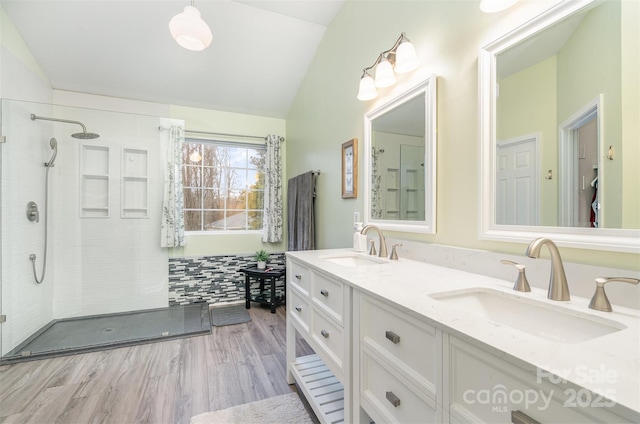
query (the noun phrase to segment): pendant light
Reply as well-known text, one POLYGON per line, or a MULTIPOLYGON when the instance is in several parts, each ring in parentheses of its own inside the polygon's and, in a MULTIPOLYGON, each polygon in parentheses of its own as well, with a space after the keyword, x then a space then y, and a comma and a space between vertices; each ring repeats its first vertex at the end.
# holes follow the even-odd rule
POLYGON ((199 10, 193 6, 193 0, 190 6, 185 6, 183 12, 174 16, 169 23, 170 32, 172 36, 180 46, 193 51, 201 51, 208 47, 212 40, 212 34, 210 28, 202 18, 199 10))

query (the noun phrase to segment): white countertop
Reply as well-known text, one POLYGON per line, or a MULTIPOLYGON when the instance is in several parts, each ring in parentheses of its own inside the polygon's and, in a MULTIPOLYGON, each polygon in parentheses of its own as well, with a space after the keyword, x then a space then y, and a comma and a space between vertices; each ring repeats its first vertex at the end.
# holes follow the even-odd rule
POLYGON ((588 308, 589 299, 572 296, 570 301, 563 302, 548 300, 546 291, 533 287, 531 292, 523 293, 511 290, 514 283, 498 279, 402 258, 396 261, 385 260, 385 263, 359 266, 343 266, 328 261, 325 257, 343 255, 360 255, 349 249, 332 249, 311 251, 287 252, 288 256, 301 259, 314 269, 330 273, 347 284, 367 293, 390 301, 423 317, 429 322, 454 335, 470 338, 492 348, 505 359, 534 370, 538 368, 555 376, 599 394, 636 413, 640 413, 640 311, 613 305, 614 312, 600 312, 588 308), (547 304, 553 308, 565 308, 578 315, 588 315, 596 320, 603 318, 624 325, 625 329, 579 343, 571 343, 552 341, 492 322, 434 299, 430 295, 442 292, 470 288, 488 288, 547 304))

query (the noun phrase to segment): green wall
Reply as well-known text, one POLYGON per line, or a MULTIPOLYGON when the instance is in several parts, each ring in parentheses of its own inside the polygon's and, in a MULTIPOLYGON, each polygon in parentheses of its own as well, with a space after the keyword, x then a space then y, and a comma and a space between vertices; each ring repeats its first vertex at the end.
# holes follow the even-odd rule
POLYGON ((556 57, 553 56, 526 69, 499 81, 499 96, 496 103, 497 113, 499 117, 496 124, 497 128, 498 139, 502 141, 532 133, 540 133, 540 153, 541 159, 539 165, 541 203, 540 225, 558 225, 558 179, 545 179, 548 170, 552 170, 557 176, 558 162, 558 142, 556 102, 556 57))
MULTIPOLYGON (((312 169, 320 169, 316 203, 318 248, 349 247, 352 242, 353 211, 363 212, 362 194, 358 199, 340 199, 340 145, 354 136, 360 140, 360 158, 363 153, 363 115, 392 97, 408 89, 434 72, 438 77, 437 124, 437 234, 390 233, 390 236, 439 244, 518 254, 524 254, 525 244, 480 241, 478 237, 478 79, 477 59, 479 48, 537 15, 549 5, 542 2, 521 2, 508 11, 492 15, 482 13, 475 1, 347 1, 328 29, 303 82, 287 119, 287 173, 290 177, 312 169), (381 90, 378 98, 369 102, 359 102, 356 97, 359 79, 363 68, 369 66, 380 52, 391 47, 403 30, 414 44, 422 64, 420 68, 407 75, 401 75, 395 87, 381 90)), ((632 269, 639 268, 638 255, 576 249, 563 249, 563 258, 568 261, 632 269)), ((361 185, 364 177, 361 166, 359 179, 361 185)))

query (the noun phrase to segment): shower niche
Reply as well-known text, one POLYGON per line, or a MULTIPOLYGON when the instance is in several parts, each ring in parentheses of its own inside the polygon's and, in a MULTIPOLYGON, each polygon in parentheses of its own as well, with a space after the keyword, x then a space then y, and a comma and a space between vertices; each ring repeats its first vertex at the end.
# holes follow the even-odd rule
POLYGON ((121 170, 122 174, 121 183, 121 218, 148 218, 148 151, 144 149, 122 148, 122 163, 121 170))
MULTIPOLYGON (((110 208, 111 175, 110 168, 110 150, 109 146, 82 145, 81 164, 80 216, 84 218, 107 218, 111 217, 110 208)), ((148 169, 148 153, 147 149, 129 148, 121 148, 120 181, 120 218, 148 218, 149 193, 148 184, 149 180, 148 169)))
POLYGON ((80 177, 81 181, 80 200, 80 216, 88 218, 109 218, 109 146, 81 145, 81 173, 80 177))

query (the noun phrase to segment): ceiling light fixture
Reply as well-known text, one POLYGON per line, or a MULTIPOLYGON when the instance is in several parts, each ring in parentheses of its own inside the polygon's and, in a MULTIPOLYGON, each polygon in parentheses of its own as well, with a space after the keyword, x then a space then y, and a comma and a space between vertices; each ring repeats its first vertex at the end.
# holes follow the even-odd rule
POLYGON ((209 46, 212 40, 212 34, 210 29, 206 22, 201 17, 200 11, 193 6, 193 0, 191 0, 191 6, 185 6, 183 12, 174 16, 169 23, 170 32, 172 36, 180 46, 193 51, 199 51, 203 50, 209 46))
POLYGON ((403 32, 395 43, 392 48, 381 53, 376 60, 374 64, 364 69, 361 78, 357 98, 362 101, 374 99, 377 95, 376 87, 381 88, 388 87, 396 83, 395 73, 405 73, 418 68, 419 62, 413 45, 403 32), (368 71, 375 69, 375 80, 368 71))
POLYGON ((480 8, 482 12, 489 13, 496 13, 506 9, 510 7, 515 4, 519 0, 480 0, 480 8))

